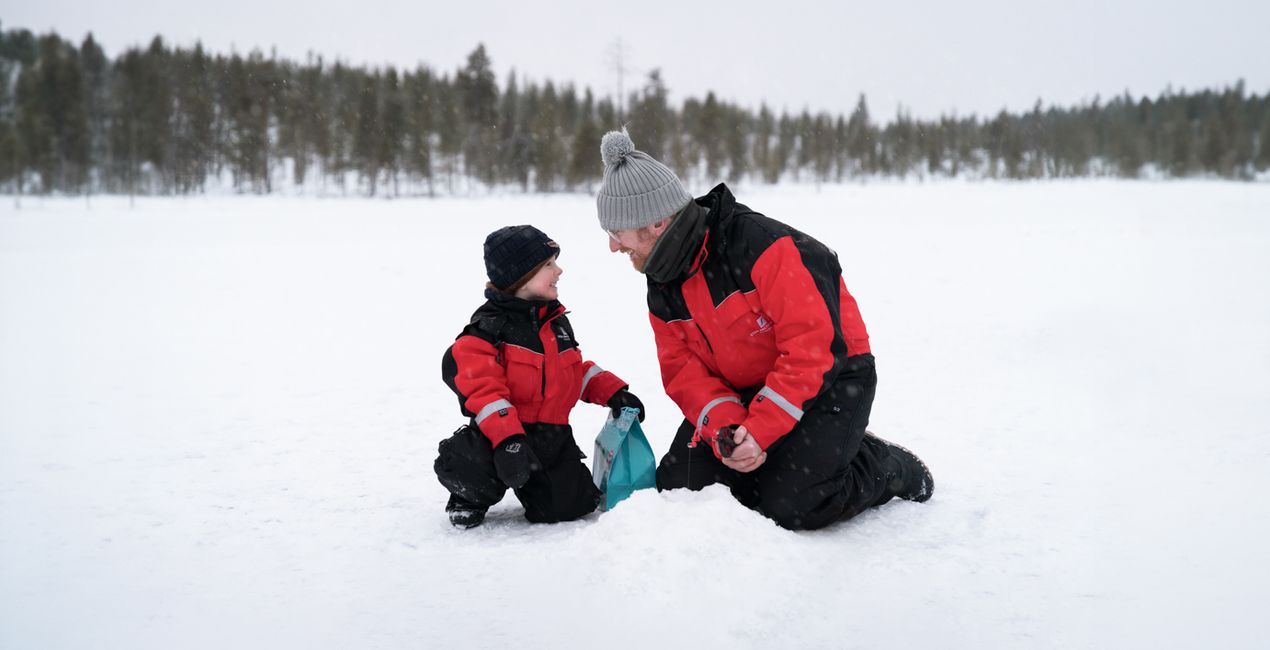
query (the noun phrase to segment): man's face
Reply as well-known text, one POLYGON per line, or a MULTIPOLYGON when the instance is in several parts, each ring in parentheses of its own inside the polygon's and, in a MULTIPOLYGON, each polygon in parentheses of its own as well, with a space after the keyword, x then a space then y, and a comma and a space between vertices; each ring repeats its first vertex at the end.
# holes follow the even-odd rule
POLYGON ((607 231, 610 239, 610 251, 624 253, 628 255, 632 265, 638 272, 643 272, 654 245, 664 229, 664 225, 656 224, 635 230, 623 230, 607 231))

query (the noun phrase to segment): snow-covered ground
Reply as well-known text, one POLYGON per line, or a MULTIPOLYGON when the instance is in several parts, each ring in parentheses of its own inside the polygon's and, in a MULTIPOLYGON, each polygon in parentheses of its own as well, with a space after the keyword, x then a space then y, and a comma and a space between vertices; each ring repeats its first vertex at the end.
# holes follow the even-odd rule
MULTIPOLYGON (((438 441, 461 423, 456 401, 439 379, 440 355, 481 300, 483 236, 499 225, 534 222, 563 245, 561 291, 586 355, 627 378, 651 410, 645 429, 660 456, 680 418, 660 388, 639 275, 608 248, 588 196, 381 201, 248 198, 42 200, 0 202, 0 648, 429 648, 452 647, 1130 648, 1265 647, 1270 542, 1270 184, 1109 182, 950 184, 737 189, 741 201, 817 236, 837 250, 871 332, 881 377, 871 428, 922 454, 936 474, 936 497, 929 504, 894 503, 822 532, 787 532, 734 503, 725 491, 640 493, 613 511, 570 524, 531 526, 510 496, 474 531, 453 530, 441 512, 445 495, 430 469, 438 441)), ((584 404, 572 421, 588 453, 604 412, 584 404)))

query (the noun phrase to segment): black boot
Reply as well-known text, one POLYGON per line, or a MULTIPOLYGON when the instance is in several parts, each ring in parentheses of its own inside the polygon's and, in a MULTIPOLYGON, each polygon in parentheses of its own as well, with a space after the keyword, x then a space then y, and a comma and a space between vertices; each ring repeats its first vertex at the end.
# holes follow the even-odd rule
POLYGON ((456 527, 466 529, 473 528, 483 523, 486 514, 487 508, 470 504, 454 495, 451 495, 445 509, 448 514, 450 523, 456 527))
POLYGON ((883 444, 890 453, 891 459, 886 463, 889 482, 887 489, 890 496, 921 503, 929 500, 933 493, 933 476, 925 464, 914 454, 906 448, 876 436, 867 430, 865 434, 883 444))

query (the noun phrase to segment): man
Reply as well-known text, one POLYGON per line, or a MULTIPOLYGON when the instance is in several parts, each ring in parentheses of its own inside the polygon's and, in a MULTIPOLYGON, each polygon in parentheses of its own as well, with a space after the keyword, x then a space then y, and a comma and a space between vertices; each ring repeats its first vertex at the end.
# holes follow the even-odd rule
POLYGON ((672 170, 636 148, 624 130, 605 134, 601 144, 604 174, 597 200, 599 222, 610 235, 610 251, 627 253, 634 268, 647 276, 649 310, 665 389, 686 417, 657 470, 658 490, 726 484, 737 500, 789 529, 815 529, 852 516, 895 497, 920 502, 930 499, 934 480, 925 465, 909 451, 866 432, 877 379, 866 329, 854 299, 847 291, 835 252, 807 235, 739 204, 724 184, 693 200, 672 170))

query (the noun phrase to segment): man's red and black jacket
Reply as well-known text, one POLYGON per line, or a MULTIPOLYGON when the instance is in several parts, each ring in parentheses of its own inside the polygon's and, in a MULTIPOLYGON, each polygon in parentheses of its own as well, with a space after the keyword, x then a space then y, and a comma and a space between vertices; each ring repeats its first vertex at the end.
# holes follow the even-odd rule
POLYGON ((662 237, 647 264, 656 265, 659 257, 684 261, 672 273, 662 269, 660 282, 649 272, 648 301, 664 387, 688 420, 696 423, 698 433, 711 442, 719 427, 744 424, 764 450, 795 427, 810 404, 833 383, 848 357, 870 352, 868 334, 854 298, 848 293, 836 252, 812 237, 739 204, 723 183, 705 196, 694 200, 662 237), (757 391, 747 410, 738 394, 757 391))

